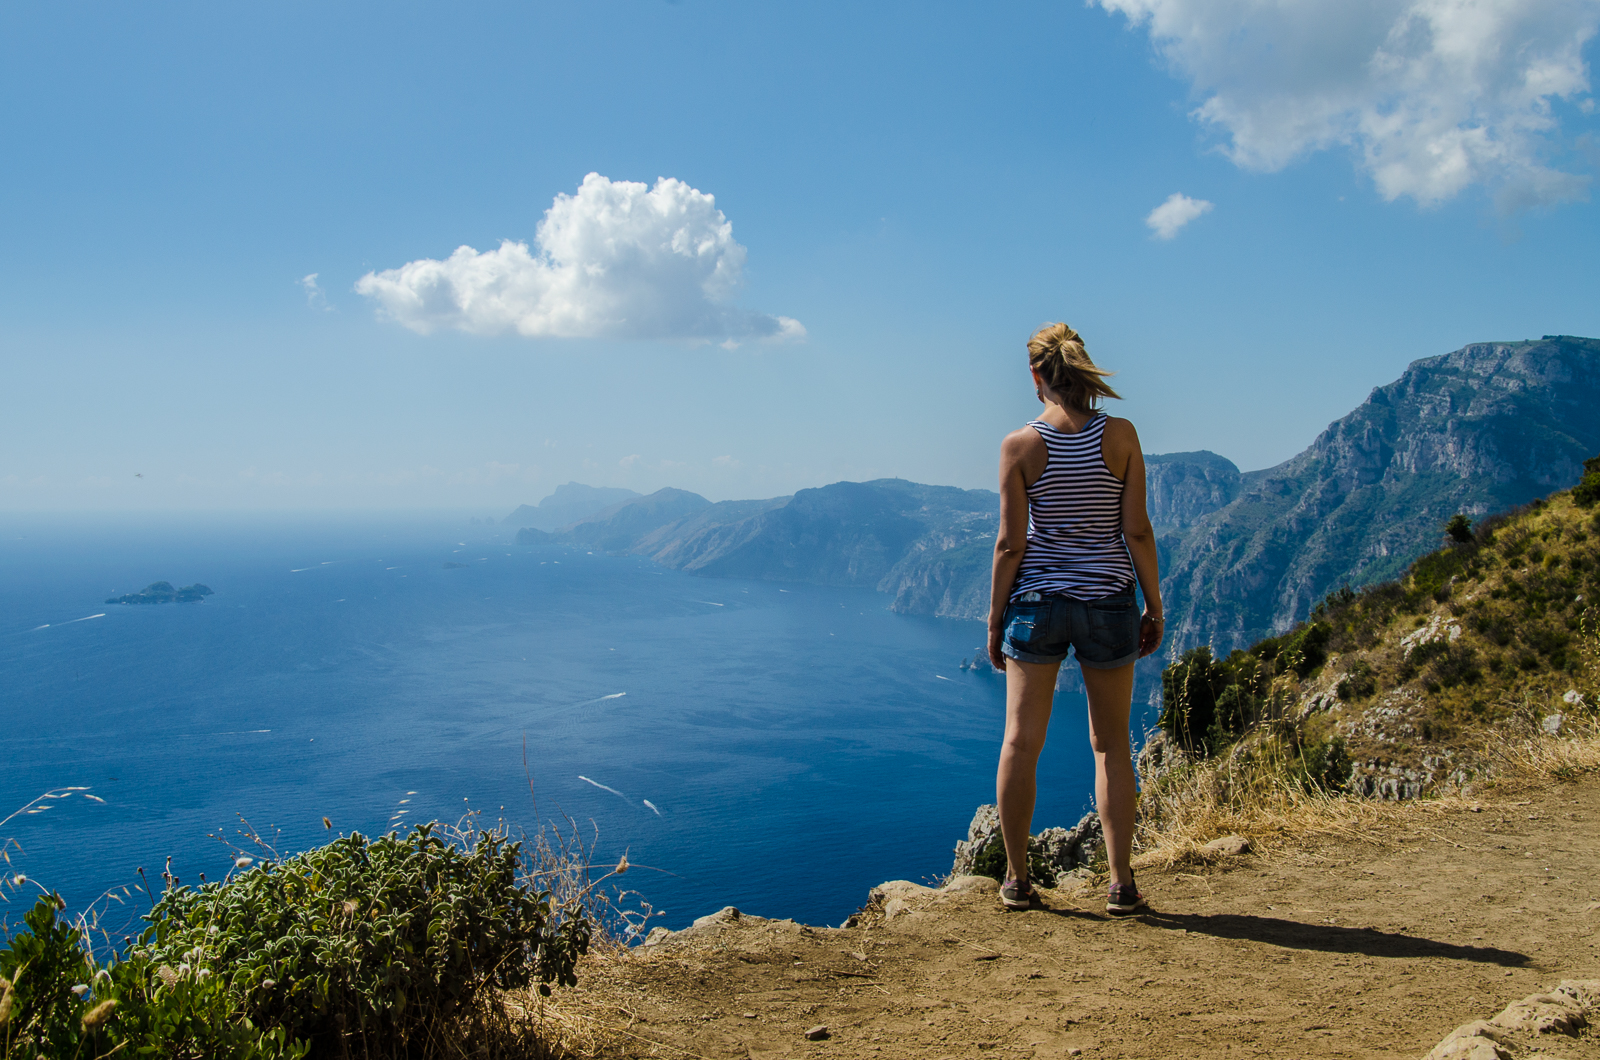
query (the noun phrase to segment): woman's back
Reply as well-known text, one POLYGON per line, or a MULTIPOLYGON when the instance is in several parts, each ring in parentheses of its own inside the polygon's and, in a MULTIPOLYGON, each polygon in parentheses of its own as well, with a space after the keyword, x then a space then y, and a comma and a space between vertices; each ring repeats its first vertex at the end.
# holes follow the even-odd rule
POLYGON ((1028 364, 1036 396, 1046 407, 1038 420, 1007 435, 1000 448, 1000 518, 991 583, 988 650, 991 663, 1007 673, 1007 722, 995 784, 1009 876, 999 893, 1005 909, 1029 909, 1039 898, 1029 881, 1029 836, 1037 786, 1036 771, 1052 709, 1060 667, 1070 655, 1080 665, 1088 706, 1090 739, 1096 761, 1096 797, 1112 880, 1105 911, 1114 915, 1135 914, 1148 907, 1133 878, 1131 851, 1137 794, 1128 736, 1135 661, 1155 651, 1162 639, 1158 558, 1145 504, 1145 478, 1140 444, 1132 423, 1096 411, 1101 400, 1118 398, 1072 328, 1060 322, 1043 327, 1028 340, 1028 364), (1138 613, 1135 580, 1145 597, 1144 614, 1138 613))
POLYGON ((1123 535, 1123 481, 1107 467, 1102 450, 1108 418, 1103 412, 1094 414, 1077 433, 1066 433, 1042 419, 1030 423, 1048 450, 1048 462, 1039 477, 1027 489, 1029 518, 1027 544, 1011 595, 1015 597, 1025 592, 1058 593, 1084 600, 1102 599, 1131 587, 1135 577, 1123 535))

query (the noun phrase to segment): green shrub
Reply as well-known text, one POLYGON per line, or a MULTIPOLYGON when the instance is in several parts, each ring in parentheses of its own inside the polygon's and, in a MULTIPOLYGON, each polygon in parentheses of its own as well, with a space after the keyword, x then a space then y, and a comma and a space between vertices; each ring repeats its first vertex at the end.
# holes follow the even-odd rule
MULTIPOLYGON (((82 947, 77 929, 55 916, 64 903, 54 894, 41 897, 24 916, 24 928, 11 938, 7 947, 0 951, 0 1008, 7 1011, 0 1018, 0 1039, 4 1044, 3 1057, 73 1056, 86 1033, 80 1022, 89 1005, 72 987, 85 988, 94 979, 96 968, 82 947)), ((98 1047, 93 1054, 106 1051, 98 1047)))
POLYGON ((1356 661, 1337 685, 1336 692, 1340 699, 1347 701, 1355 701, 1367 698, 1376 692, 1377 685, 1372 666, 1365 659, 1356 661))
POLYGON ((1483 676, 1477 661, 1477 653, 1473 648, 1465 646, 1447 648, 1433 660, 1430 670, 1431 677, 1443 688, 1451 688, 1464 684, 1476 684, 1483 676))
POLYGON ((469 1010, 485 987, 522 988, 537 980, 546 994, 550 983, 575 984, 574 966, 591 941, 589 920, 552 909, 550 897, 518 886, 519 846, 495 832, 480 832, 465 849, 433 834, 433 825, 419 825, 405 838, 389 835, 370 841, 358 833, 283 861, 251 868, 228 882, 170 889, 155 907, 137 953, 152 965, 207 970, 226 981, 240 1016, 257 1026, 284 1027, 292 1037, 327 1046, 348 1037, 375 1054, 399 1053, 434 1026, 469 1010))
POLYGON ((0 954, 0 1055, 7 1060, 33 1060, 37 1057, 99 1057, 115 1053, 192 1060, 297 1060, 308 1047, 290 1040, 282 1029, 260 1031, 234 1018, 223 981, 209 976, 179 975, 169 969, 165 980, 138 957, 99 967, 85 948, 80 926, 57 918, 64 903, 55 894, 41 897, 24 918, 24 928, 12 936, 0 954))
POLYGON ((1520 636, 1523 642, 1535 651, 1554 659, 1565 655, 1566 650, 1572 639, 1567 632, 1541 625, 1533 625, 1522 628, 1520 636))
POLYGON ((1465 571, 1476 550, 1470 545, 1458 544, 1423 556, 1414 562, 1409 571, 1411 590, 1408 596, 1418 602, 1425 598, 1431 597, 1441 601, 1448 597, 1451 580, 1465 571))
POLYGON ((118 1054, 190 1060, 291 1060, 308 1055, 420 1056, 436 1052, 441 1033, 458 1032, 480 1015, 486 989, 575 984, 575 962, 588 949, 593 923, 577 900, 556 908, 549 892, 530 890, 519 881, 520 847, 500 832, 482 832, 448 841, 423 824, 404 837, 389 835, 371 841, 358 834, 198 889, 170 886, 146 916, 149 926, 120 958, 100 968, 83 947, 78 928, 58 920, 59 898, 41 899, 0 953, 1 1056, 6 1060, 118 1054))
POLYGON ((1501 615, 1480 616, 1472 619, 1472 626, 1476 631, 1498 646, 1504 647, 1510 644, 1516 632, 1516 627, 1508 617, 1501 615))
POLYGON ((1255 698, 1247 688, 1237 683, 1230 683, 1217 698, 1213 723, 1216 733, 1211 742, 1213 752, 1242 732, 1257 719, 1257 706, 1255 698))
POLYGON ((1217 696, 1226 684, 1226 673, 1213 657, 1209 646, 1202 646, 1190 650, 1163 671, 1162 680, 1163 706, 1159 726, 1184 748, 1193 751, 1205 748, 1216 717, 1217 696))
POLYGON ((1313 622, 1280 639, 1280 667, 1294 671, 1303 680, 1325 663, 1333 629, 1327 622, 1313 622))
POLYGON ((1417 645, 1412 649, 1407 657, 1407 661, 1414 667, 1419 667, 1438 657, 1448 654, 1449 647, 1445 639, 1437 639, 1417 645))
POLYGON ((1445 531, 1452 540, 1459 544, 1469 543, 1475 539, 1470 519, 1464 513, 1457 513, 1445 524, 1445 531))
MULTIPOLYGON (((1584 475, 1580 482, 1572 491, 1573 502, 1581 507, 1593 507, 1600 499, 1600 455, 1584 462, 1584 475)), ((1597 525, 1600 525, 1600 514, 1597 514, 1597 525)))
POLYGON ((1342 739, 1336 735, 1302 748, 1300 756, 1292 768, 1292 774, 1307 791, 1337 791, 1343 789, 1350 775, 1352 764, 1342 739))

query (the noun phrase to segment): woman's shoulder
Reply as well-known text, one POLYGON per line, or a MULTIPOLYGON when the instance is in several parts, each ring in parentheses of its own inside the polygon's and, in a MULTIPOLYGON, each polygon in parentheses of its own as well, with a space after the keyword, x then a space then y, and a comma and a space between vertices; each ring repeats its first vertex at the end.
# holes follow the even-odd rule
POLYGON ((1125 418, 1115 417, 1102 413, 1105 420, 1104 433, 1108 439, 1133 441, 1137 441, 1137 432, 1131 421, 1125 418))
POLYGON ((1021 448, 1030 448, 1037 443, 1043 443, 1032 422, 1009 432, 1002 441, 1002 450, 1006 451, 1021 448))
POLYGON ((1031 423, 1007 434, 1002 441, 1001 447, 1002 457, 1010 459, 1022 459, 1031 457, 1046 450, 1043 439, 1031 423))

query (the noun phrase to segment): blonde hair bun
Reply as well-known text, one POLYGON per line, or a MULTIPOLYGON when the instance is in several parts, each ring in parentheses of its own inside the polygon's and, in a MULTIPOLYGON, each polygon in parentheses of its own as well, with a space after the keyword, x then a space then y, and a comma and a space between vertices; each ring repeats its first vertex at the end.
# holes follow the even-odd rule
POLYGON ((1041 327, 1027 342, 1030 367, 1037 372, 1047 385, 1073 407, 1085 411, 1096 411, 1102 398, 1121 398, 1103 379, 1112 374, 1099 368, 1090 358, 1080 335, 1066 323, 1058 322, 1041 327))

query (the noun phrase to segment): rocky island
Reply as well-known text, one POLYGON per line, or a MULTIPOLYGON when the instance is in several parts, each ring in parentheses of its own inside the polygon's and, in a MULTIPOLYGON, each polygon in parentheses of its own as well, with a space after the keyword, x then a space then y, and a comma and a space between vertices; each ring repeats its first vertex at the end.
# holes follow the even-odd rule
POLYGON ((213 590, 203 584, 197 583, 177 589, 168 581, 159 581, 151 584, 138 593, 123 595, 106 599, 106 604, 153 604, 183 602, 188 603, 199 602, 205 597, 213 594, 213 590))

